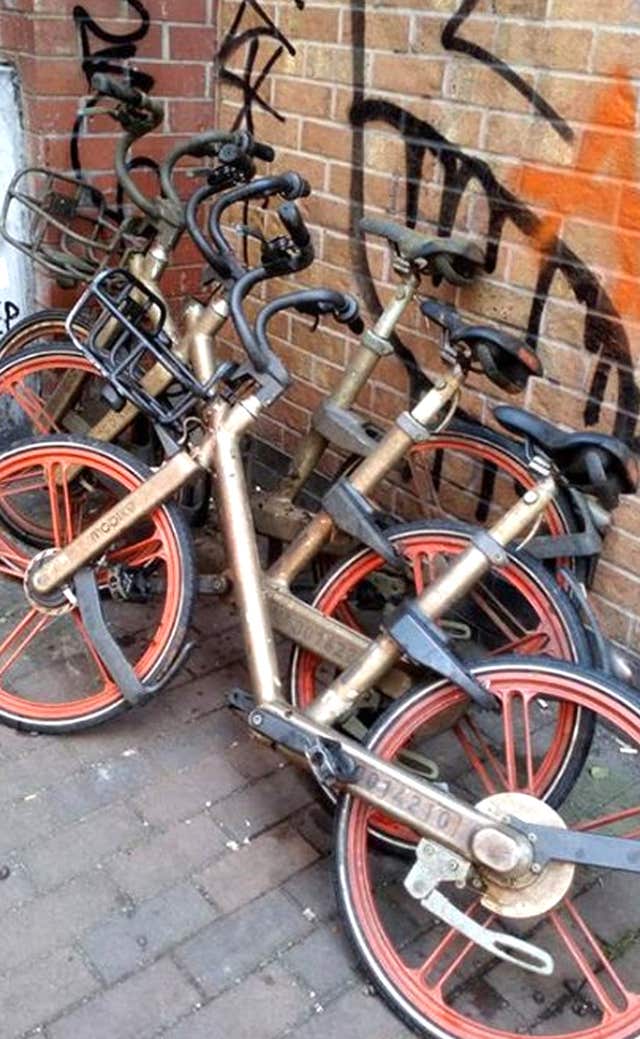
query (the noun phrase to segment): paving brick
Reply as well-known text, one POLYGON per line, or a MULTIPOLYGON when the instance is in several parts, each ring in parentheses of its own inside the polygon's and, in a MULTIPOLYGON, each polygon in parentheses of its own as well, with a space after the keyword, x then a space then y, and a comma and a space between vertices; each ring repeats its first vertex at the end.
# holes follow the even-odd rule
POLYGON ((87 764, 128 754, 132 751, 139 751, 142 745, 146 746, 158 735, 171 730, 175 725, 175 718, 161 696, 138 709, 133 709, 98 727, 84 730, 67 738, 72 741, 74 750, 80 759, 87 764))
POLYGON ((212 808, 212 816, 239 840, 252 836, 286 818, 314 797, 315 793, 308 778, 293 767, 288 767, 258 781, 248 789, 239 791, 212 808))
POLYGON ((248 779, 258 779, 275 771, 282 763, 282 758, 277 752, 261 744, 256 740, 244 734, 241 739, 234 740, 225 752, 226 759, 244 776, 248 779))
POLYGON ((312 789, 319 800, 312 801, 295 814, 292 821, 299 833, 322 854, 330 854, 333 848, 333 837, 334 825, 333 812, 327 799, 323 797, 314 783, 312 789))
POLYGON ((152 771, 149 762, 137 750, 127 756, 123 755, 96 762, 56 788, 55 797, 56 810, 60 817, 69 822, 80 818, 106 805, 132 794, 151 779, 152 771))
POLYGON ((211 726, 209 716, 180 725, 175 724, 171 729, 145 745, 149 757, 152 762, 170 773, 195 766, 205 758, 212 756, 214 752, 209 736, 211 726))
POLYGON ((245 784, 246 780, 236 769, 220 756, 214 753, 193 768, 178 775, 164 777, 141 791, 133 803, 146 820, 155 825, 164 825, 196 815, 245 784))
POLYGON ((35 887, 21 863, 0 863, 0 869, 9 870, 9 874, 0 883, 0 917, 6 912, 18 904, 31 898, 35 892, 35 887))
POLYGON ((116 1039, 146 1039, 160 1028, 169 1026, 198 1001, 198 994, 171 962, 165 959, 158 962, 142 972, 99 995, 63 1018, 48 1026, 48 1039, 116 1039))
POLYGON ((133 896, 142 898, 153 894, 176 883, 180 879, 200 868, 219 855, 225 849, 225 838, 213 821, 205 814, 191 820, 179 823, 130 852, 118 856, 109 864, 109 871, 121 888, 133 896))
POLYGON ((190 884, 182 884, 138 905, 131 905, 127 910, 115 913, 82 936, 81 944, 87 955, 105 980, 109 984, 158 958, 164 952, 195 933, 214 919, 216 912, 190 884))
POLYGON ((76 824, 58 830, 54 836, 30 849, 23 855, 23 860, 39 888, 45 890, 62 883, 69 878, 85 871, 108 856, 133 845, 145 837, 146 829, 131 808, 123 805, 107 806, 76 824))
POLYGON ((58 807, 50 793, 46 792, 28 795, 28 799, 4 806, 2 810, 2 828, 0 828, 0 857, 4 857, 10 852, 24 847, 36 839, 46 837, 54 828, 59 819, 58 807))
POLYGON ((211 629, 202 633, 204 636, 190 656, 186 666, 188 673, 194 677, 206 675, 244 659, 246 652, 237 623, 230 629, 217 631, 212 639, 211 629))
POLYGON ((331 874, 330 862, 325 859, 298 874, 285 883, 284 889, 296 902, 302 910, 310 910, 320 921, 335 916, 337 909, 331 874))
POLYGON ((301 942, 296 945, 284 955, 282 961, 285 966, 294 973, 314 996, 315 1001, 320 1002, 330 993, 343 989, 354 982, 361 980, 361 975, 357 969, 355 956, 339 924, 319 928, 301 942))
POLYGON ((67 1008, 93 993, 100 985, 82 962, 77 952, 68 948, 56 952, 39 962, 8 975, 0 981, 0 1002, 2 1017, 2 1032, 4 1039, 12 1039, 60 1014, 67 1008))
POLYGON ((304 915, 280 892, 270 892, 237 912, 216 921, 176 951, 176 957, 209 995, 213 996, 292 943, 305 936, 311 928, 304 915))
POLYGON ((276 965, 272 964, 258 973, 252 975, 239 985, 228 991, 166 1033, 163 1039, 212 1039, 217 1036, 238 1039, 274 1039, 309 1010, 309 999, 292 978, 276 965))
POLYGON ((27 753, 16 759, 0 764, 0 802, 10 801, 30 795, 47 787, 58 783, 81 767, 81 761, 70 742, 43 737, 39 737, 25 745, 34 748, 32 753, 27 753))
POLYGON ((117 903, 115 890, 108 878, 98 872, 86 877, 77 878, 61 889, 30 901, 6 913, 0 920, 0 929, 4 939, 0 944, 0 975, 43 954, 49 949, 68 944, 75 937, 109 912, 117 903))
POLYGON ((235 851, 231 851, 196 877, 196 881, 224 912, 230 912, 267 891, 277 887, 294 874, 306 867, 317 858, 317 852, 294 831, 287 823, 263 834, 235 851))
POLYGON ((407 1039, 415 1034, 401 1024, 380 999, 364 992, 362 985, 349 991, 327 1009, 317 1013, 296 1029, 296 1039, 326 1039, 331 1036, 347 1036, 351 1039, 393 1039, 407 1039))
POLYGON ((216 672, 216 679, 215 683, 206 676, 191 677, 186 671, 183 677, 184 681, 179 680, 171 690, 165 701, 166 705, 179 723, 190 722, 225 706, 226 702, 226 681, 217 679, 221 672, 216 672))

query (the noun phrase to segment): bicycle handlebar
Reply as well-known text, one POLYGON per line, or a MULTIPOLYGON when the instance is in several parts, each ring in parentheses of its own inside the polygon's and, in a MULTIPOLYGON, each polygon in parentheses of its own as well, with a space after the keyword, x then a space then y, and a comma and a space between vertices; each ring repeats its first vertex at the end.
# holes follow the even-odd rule
MULTIPOLYGON (((229 299, 230 314, 243 346, 257 372, 271 374, 283 385, 287 385, 288 377, 285 367, 271 349, 264 333, 264 328, 270 316, 282 308, 276 300, 266 306, 267 314, 260 331, 251 327, 242 307, 243 300, 256 285, 265 280, 301 270, 310 265, 313 259, 313 250, 310 242, 293 256, 283 250, 269 262, 246 272, 234 282, 229 299)), ((338 291, 330 294, 336 312, 340 313, 340 320, 348 322, 356 319, 357 303, 338 291)), ((310 290, 292 295, 299 297, 299 302, 311 302, 315 292, 322 294, 317 298, 326 300, 330 297, 322 296, 323 290, 310 290)))
POLYGON ((148 111, 153 117, 159 121, 163 118, 164 110, 162 103, 152 98, 143 91, 122 82, 116 78, 104 73, 96 73, 92 76, 91 84, 94 91, 99 94, 113 98, 130 107, 135 109, 148 111))
POLYGON ((295 172, 290 171, 284 174, 262 177, 248 184, 240 186, 225 193, 212 207, 209 217, 209 232, 214 243, 219 252, 225 257, 229 254, 234 255, 220 227, 220 220, 225 210, 237 202, 259 197, 268 198, 279 193, 285 200, 289 201, 308 196, 311 190, 308 181, 295 172))
POLYGON ((294 246, 299 249, 305 249, 309 246, 310 240, 310 235, 303 217, 295 203, 291 201, 285 201, 278 208, 278 214, 294 246))
MULTIPOLYGON (((257 158, 267 162, 273 162, 276 152, 269 146, 253 140, 252 135, 245 131, 231 132, 212 130, 192 137, 186 142, 175 147, 160 164, 160 179, 164 194, 177 204, 183 205, 172 182, 175 167, 181 158, 188 156, 195 158, 200 158, 219 155, 224 160, 223 152, 225 145, 230 145, 236 149, 237 157, 257 158)), ((234 156, 226 160, 231 166, 234 156)))
POLYGON ((256 337, 263 352, 272 352, 266 336, 266 326, 273 316, 282 310, 290 308, 295 309, 300 313, 317 315, 330 314, 341 324, 346 324, 354 331, 361 331, 363 326, 359 313, 358 301, 352 295, 335 290, 321 288, 313 290, 300 290, 276 298, 261 309, 258 315, 255 328, 256 337))

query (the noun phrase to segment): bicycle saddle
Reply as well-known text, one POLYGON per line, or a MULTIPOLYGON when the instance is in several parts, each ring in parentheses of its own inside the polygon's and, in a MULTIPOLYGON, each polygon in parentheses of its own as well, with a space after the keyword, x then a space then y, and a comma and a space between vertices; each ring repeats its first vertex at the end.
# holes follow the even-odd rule
POLYGON ((396 247, 400 256, 412 264, 422 260, 429 267, 431 272, 456 285, 465 285, 470 283, 476 274, 484 265, 484 256, 482 250, 474 243, 455 238, 424 235, 402 224, 384 218, 372 217, 365 217, 360 220, 360 230, 385 238, 396 247))
POLYGON ((504 428, 525 438, 540 446, 559 468, 572 485, 585 492, 595 494, 607 508, 613 508, 620 494, 633 493, 637 490, 640 474, 637 460, 629 446, 619 439, 610 435, 593 432, 569 432, 520 408, 500 405, 494 408, 494 415, 504 428))
POLYGON ((524 389, 530 375, 542 375, 542 367, 538 357, 521 339, 492 326, 471 324, 465 321, 452 305, 432 298, 421 301, 421 311, 427 318, 446 330, 451 344, 463 343, 470 347, 474 357, 480 364, 484 372, 490 380, 508 393, 519 393, 524 389))

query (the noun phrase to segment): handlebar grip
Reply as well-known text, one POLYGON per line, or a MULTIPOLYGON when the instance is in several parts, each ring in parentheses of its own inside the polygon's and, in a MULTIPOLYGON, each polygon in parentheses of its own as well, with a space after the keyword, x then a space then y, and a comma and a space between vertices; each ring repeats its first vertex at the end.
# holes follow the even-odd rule
POLYGON ((275 151, 271 146, 258 142, 254 141, 250 149, 250 154, 257 159, 271 163, 275 158, 275 151))
POLYGON ((162 118, 164 111, 162 103, 149 97, 145 92, 122 82, 114 77, 104 73, 95 73, 91 79, 92 88, 96 93, 113 98, 123 103, 139 109, 145 109, 158 119, 162 118))
POLYGON ((299 249, 303 249, 310 243, 310 234, 302 216, 295 202, 285 201, 279 206, 277 211, 281 221, 285 228, 293 244, 299 249))
POLYGON ((125 84, 111 76, 104 73, 95 73, 92 78, 92 87, 95 92, 132 105, 141 106, 146 95, 137 88, 125 84))

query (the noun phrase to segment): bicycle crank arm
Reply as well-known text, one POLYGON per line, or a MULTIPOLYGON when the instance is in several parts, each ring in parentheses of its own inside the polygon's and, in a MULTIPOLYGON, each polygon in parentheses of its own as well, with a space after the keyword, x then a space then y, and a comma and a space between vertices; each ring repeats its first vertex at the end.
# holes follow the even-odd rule
POLYGON ((537 863, 541 869, 550 860, 574 863, 586 866, 595 866, 636 873, 640 873, 640 840, 592 834, 582 831, 535 825, 511 817, 509 825, 527 835, 534 848, 534 869, 537 863))
POLYGON ((526 835, 485 814, 414 772, 394 762, 388 762, 338 731, 318 723, 285 702, 254 705, 251 697, 239 698, 236 693, 235 704, 249 711, 248 722, 251 729, 274 744, 300 758, 314 771, 313 751, 319 747, 332 750, 329 756, 325 754, 322 783, 343 789, 410 827, 422 836, 429 838, 469 860, 480 863, 500 874, 518 876, 528 872, 532 856, 532 846, 526 835), (328 775, 332 761, 339 763, 334 775, 328 775))

